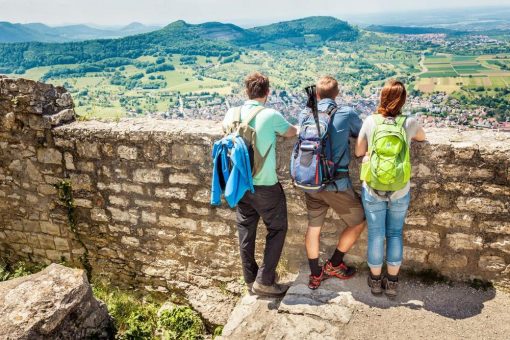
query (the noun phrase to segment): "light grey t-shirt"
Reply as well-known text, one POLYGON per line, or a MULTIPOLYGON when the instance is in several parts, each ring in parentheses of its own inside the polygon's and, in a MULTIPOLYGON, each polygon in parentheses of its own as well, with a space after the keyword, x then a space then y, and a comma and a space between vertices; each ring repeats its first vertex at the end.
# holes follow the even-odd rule
MULTIPOLYGON (((368 186, 366 182, 363 182, 363 187, 373 196, 377 197, 382 200, 395 200, 399 199, 403 197, 409 192, 410 188, 410 182, 402 189, 394 192, 387 196, 383 196, 379 195, 376 191, 368 186)), ((366 118, 363 124, 358 138, 362 139, 366 139, 370 146, 372 135, 376 125, 373 115, 366 118)), ((408 117, 404 125, 404 128, 406 132, 408 145, 410 145, 412 139, 416 134, 420 126, 418 121, 412 117, 408 117)), ((364 157, 363 161, 367 160, 364 157)))

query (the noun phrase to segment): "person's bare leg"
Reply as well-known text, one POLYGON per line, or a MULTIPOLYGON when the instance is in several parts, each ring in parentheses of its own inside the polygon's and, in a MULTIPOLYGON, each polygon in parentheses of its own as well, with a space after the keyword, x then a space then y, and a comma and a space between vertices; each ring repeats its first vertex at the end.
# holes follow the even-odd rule
POLYGON ((366 221, 364 221, 357 225, 345 228, 341 234, 337 245, 337 249, 343 253, 347 253, 352 247, 358 239, 365 228, 366 224, 366 221))
POLYGON ((394 266, 388 265, 387 268, 388 274, 393 276, 397 276, 399 274, 400 266, 394 266))
POLYGON ((309 226, 306 233, 305 238, 305 245, 308 259, 315 259, 319 257, 320 239, 321 226, 309 226))
POLYGON ((376 277, 380 275, 381 275, 382 271, 382 267, 378 268, 370 268, 370 271, 373 276, 376 277))

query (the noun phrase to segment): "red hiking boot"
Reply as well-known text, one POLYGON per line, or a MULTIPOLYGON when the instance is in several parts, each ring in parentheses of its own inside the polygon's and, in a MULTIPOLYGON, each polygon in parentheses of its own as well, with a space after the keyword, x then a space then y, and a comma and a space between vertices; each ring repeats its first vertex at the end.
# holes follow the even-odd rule
POLYGON ((334 267, 330 261, 328 260, 324 266, 323 270, 325 274, 332 277, 336 277, 340 279, 348 279, 354 276, 356 272, 356 268, 352 267, 347 266, 343 261, 339 266, 335 267, 334 267))
POLYGON ((321 282, 328 278, 328 277, 325 273, 323 268, 320 275, 318 276, 309 275, 309 281, 308 288, 314 290, 320 287, 321 282))

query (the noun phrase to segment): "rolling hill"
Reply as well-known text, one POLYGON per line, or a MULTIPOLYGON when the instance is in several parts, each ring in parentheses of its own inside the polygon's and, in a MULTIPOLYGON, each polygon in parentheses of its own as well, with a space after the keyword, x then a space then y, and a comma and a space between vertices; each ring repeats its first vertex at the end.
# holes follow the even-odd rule
POLYGON ((244 42, 249 44, 258 43, 272 43, 288 45, 302 45, 312 41, 351 41, 356 39, 358 35, 358 31, 346 22, 337 19, 333 17, 321 17, 317 16, 307 18, 272 24, 251 29, 249 31, 254 34, 255 40, 244 42))
MULTIPOLYGON (((263 44, 269 47, 273 46, 298 47, 306 45, 315 45, 328 41, 351 41, 357 39, 358 31, 346 22, 330 17, 311 17, 246 30, 235 25, 216 22, 212 22, 200 24, 190 24, 183 21, 176 21, 157 31, 115 39, 90 40, 78 42, 56 43, 26 42, 22 43, 0 44, 0 72, 14 71, 19 73, 26 69, 38 66, 95 62, 111 58, 135 58, 145 55, 165 55, 177 53, 187 55, 221 56, 225 57, 234 55, 244 48, 256 47, 263 44)), ((75 34, 79 34, 80 28, 74 26, 75 34)))
POLYGON ((39 23, 19 24, 15 24, 7 22, 0 22, 0 43, 31 42, 59 42, 80 41, 104 38, 118 38, 136 34, 146 33, 161 28, 154 26, 148 26, 138 23, 133 23, 121 28, 115 29, 101 29, 92 27, 85 25, 70 25, 66 26, 52 27, 39 23))

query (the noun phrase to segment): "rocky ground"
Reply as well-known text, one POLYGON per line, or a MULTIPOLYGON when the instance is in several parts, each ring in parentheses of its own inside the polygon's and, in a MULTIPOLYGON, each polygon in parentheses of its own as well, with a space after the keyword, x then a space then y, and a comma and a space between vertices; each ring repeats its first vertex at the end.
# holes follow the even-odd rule
POLYGON ((437 283, 427 285, 414 278, 402 278, 400 295, 393 301, 384 296, 378 297, 372 296, 366 284, 366 274, 362 273, 347 281, 332 279, 325 281, 319 290, 312 291, 307 288, 307 271, 303 270, 292 283, 290 288, 283 300, 259 298, 247 295, 239 302, 224 329, 222 339, 340 339, 393 339, 397 338, 428 339, 507 339, 510 332, 510 294, 493 288, 477 290, 466 284, 456 284, 437 283))
POLYGON ((0 283, 0 339, 12 340, 61 339, 87 339, 91 338, 104 339, 113 338, 113 325, 105 305, 95 299, 90 286, 83 270, 73 269, 56 264, 52 264, 45 269, 35 274, 7 281, 0 283))

